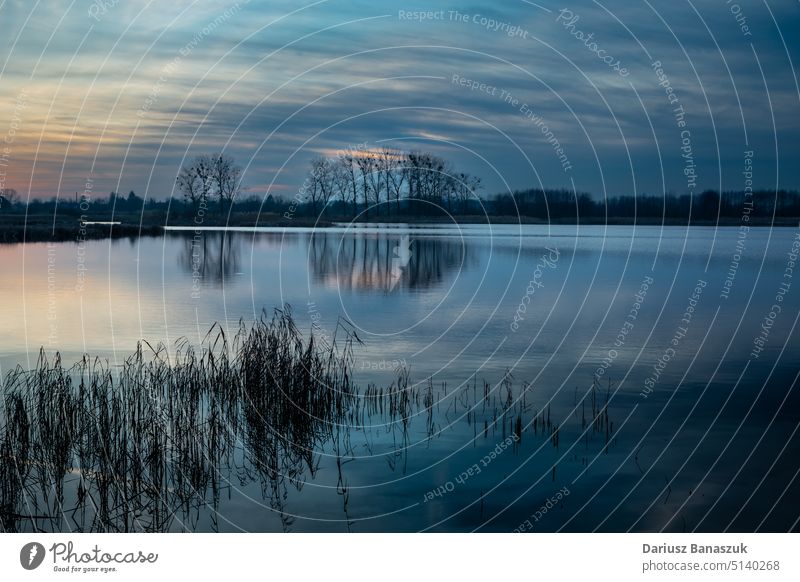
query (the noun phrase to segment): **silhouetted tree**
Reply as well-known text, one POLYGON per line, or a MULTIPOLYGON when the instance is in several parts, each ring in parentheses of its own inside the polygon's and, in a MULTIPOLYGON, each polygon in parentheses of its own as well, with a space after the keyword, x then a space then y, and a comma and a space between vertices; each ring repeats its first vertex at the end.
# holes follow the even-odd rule
POLYGON ((186 202, 190 204, 194 214, 198 213, 201 203, 206 203, 212 191, 213 186, 214 164, 211 156, 206 155, 196 156, 194 161, 190 164, 181 168, 176 180, 179 189, 182 193, 186 202))
POLYGON ((220 213, 224 213, 233 203, 240 190, 240 186, 241 168, 236 165, 234 160, 231 156, 221 153, 215 153, 210 158, 212 187, 219 203, 220 213))

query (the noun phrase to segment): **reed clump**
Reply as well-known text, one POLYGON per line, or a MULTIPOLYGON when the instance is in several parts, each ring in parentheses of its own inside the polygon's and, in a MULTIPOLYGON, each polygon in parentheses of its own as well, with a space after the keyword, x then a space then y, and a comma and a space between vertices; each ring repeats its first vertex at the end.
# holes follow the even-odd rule
MULTIPOLYGON (((285 506, 291 490, 301 490, 307 478, 316 476, 323 454, 335 460, 338 493, 349 525, 351 488, 342 468, 357 455, 350 433, 360 432, 369 451, 373 450, 369 435, 380 433, 389 468, 405 471, 412 432, 432 442, 457 419, 465 419, 476 441, 512 431, 518 444, 530 431, 559 448, 559 424, 551 421, 550 406, 538 412, 528 403, 530 384, 516 394, 509 374, 495 389, 485 382, 479 395, 477 382, 448 394, 447 383, 414 385, 407 369, 400 369, 396 381, 383 389, 370 384, 362 394, 353 379, 354 347, 361 342, 347 322, 340 322, 331 341, 323 346, 312 333, 307 339, 297 329, 289 307, 264 314, 250 326, 241 323, 232 337, 215 324, 198 347, 182 339, 172 349, 142 341, 119 367, 89 356, 66 368, 59 354, 49 357, 41 350, 34 370, 15 369, 3 379, 0 418, 0 531, 67 531, 146 532, 218 529, 219 500, 233 495, 233 488, 255 485, 288 530, 294 520, 285 506)), ((608 398, 602 403, 592 390, 592 429, 609 439, 608 398)))
POLYGON ((312 338, 305 342, 296 328, 289 308, 263 316, 247 329, 243 323, 231 342, 219 325, 211 329, 199 352, 185 340, 177 343, 175 352, 142 341, 117 371, 103 360, 84 357, 71 368, 65 368, 58 353, 51 359, 41 350, 35 369, 28 371, 18 368, 4 378, 0 433, 0 529, 14 532, 23 520, 33 520, 33 530, 161 531, 193 525, 210 498, 213 509, 220 492, 230 480, 260 480, 266 496, 279 508, 286 485, 298 481, 303 472, 315 469, 313 450, 328 438, 353 405, 352 344, 358 339, 346 329, 336 349, 321 350, 312 338))

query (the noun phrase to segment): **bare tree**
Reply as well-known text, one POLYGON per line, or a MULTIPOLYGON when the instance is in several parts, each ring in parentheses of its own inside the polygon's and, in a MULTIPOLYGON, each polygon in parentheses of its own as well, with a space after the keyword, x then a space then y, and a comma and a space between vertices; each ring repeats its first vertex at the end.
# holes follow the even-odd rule
POLYGON ((315 215, 316 213, 316 201, 322 202, 322 212, 324 212, 333 197, 337 183, 336 168, 332 161, 324 158, 319 157, 312 160, 311 167, 311 172, 309 178, 314 183, 309 186, 314 190, 315 201, 313 202, 315 215))
POLYGON ((467 208, 470 199, 477 196, 475 192, 481 188, 481 178, 462 172, 454 176, 454 194, 458 202, 459 212, 465 212, 467 208))
POLYGON ((420 152, 412 151, 407 153, 405 157, 406 175, 408 183, 408 199, 417 199, 421 198, 421 179, 422 171, 420 165, 420 152))
POLYGON ((214 187, 214 163, 212 157, 207 155, 201 155, 196 157, 193 166, 201 187, 201 197, 205 202, 211 197, 214 187))
POLYGON ((450 186, 452 171, 444 159, 426 152, 412 151, 407 154, 406 158, 409 183, 409 197, 439 205, 443 203, 451 190, 450 186))
POLYGON ((398 152, 390 152, 390 150, 385 150, 386 161, 384 167, 386 173, 387 195, 387 203, 390 202, 390 198, 393 194, 397 215, 400 211, 400 199, 403 194, 403 188, 408 176, 408 171, 405 162, 406 158, 398 152))
POLYGON ((362 196, 365 206, 365 217, 369 218, 370 190, 368 177, 371 173, 373 168, 373 157, 365 150, 354 157, 355 161, 360 173, 362 196))
POLYGON ((210 158, 211 170, 211 176, 212 186, 219 200, 220 210, 223 214, 227 208, 230 209, 233 201, 240 191, 240 186, 241 168, 236 165, 234 160, 231 156, 221 153, 216 153, 210 158))
POLYGON ((386 161, 381 152, 369 152, 368 155, 370 172, 367 176, 369 189, 375 208, 376 214, 380 214, 381 201, 384 190, 386 190, 388 200, 388 188, 384 188, 386 161))
POLYGON ((183 195, 185 200, 192 205, 193 210, 196 215, 201 204, 205 204, 212 191, 213 185, 213 162, 210 156, 203 155, 195 158, 193 162, 181 169, 176 179, 177 185, 183 195))
POLYGON ((177 186, 183 195, 185 201, 191 205, 196 213, 201 196, 201 187, 197 175, 192 166, 183 166, 176 179, 177 186))
POLYGON ((442 205, 449 202, 449 196, 452 190, 452 171, 448 163, 444 159, 428 153, 425 158, 427 172, 426 173, 430 198, 435 204, 442 205))
POLYGON ((354 165, 354 160, 352 155, 349 154, 339 157, 337 162, 334 166, 333 173, 333 177, 337 193, 345 204, 351 201, 353 215, 357 214, 357 183, 354 165))

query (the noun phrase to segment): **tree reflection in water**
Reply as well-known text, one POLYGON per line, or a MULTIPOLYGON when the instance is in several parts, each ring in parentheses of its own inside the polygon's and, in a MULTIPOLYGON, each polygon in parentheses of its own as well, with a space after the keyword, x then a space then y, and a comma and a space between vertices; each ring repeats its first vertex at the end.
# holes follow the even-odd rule
POLYGON ((345 289, 379 290, 388 292, 398 289, 416 290, 429 288, 443 283, 449 275, 454 274, 477 261, 476 253, 465 241, 448 238, 428 236, 414 237, 413 232, 391 233, 328 232, 321 230, 309 235, 309 264, 316 281, 327 285, 345 289))

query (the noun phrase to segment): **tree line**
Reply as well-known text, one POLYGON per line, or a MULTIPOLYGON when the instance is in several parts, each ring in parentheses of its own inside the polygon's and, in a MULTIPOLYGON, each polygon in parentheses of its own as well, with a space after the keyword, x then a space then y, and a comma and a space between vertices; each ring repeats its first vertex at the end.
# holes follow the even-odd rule
MULTIPOLYGON (((316 216, 372 216, 410 214, 464 213, 478 203, 476 192, 481 186, 480 178, 456 170, 452 164, 443 158, 427 152, 415 151, 406 152, 387 148, 374 150, 362 149, 344 151, 332 157, 317 157, 311 160, 309 171, 297 193, 287 205, 291 208, 301 207, 301 214, 316 216)), ((199 156, 180 170, 176 179, 176 185, 184 204, 196 212, 212 203, 223 213, 230 210, 241 191, 241 169, 229 155, 217 153, 199 156)), ((266 205, 279 208, 283 201, 267 198, 266 205)))
POLYGON ((601 199, 584 192, 577 193, 567 190, 530 189, 495 195, 489 206, 493 214, 504 216, 524 216, 543 220, 596 219, 599 223, 606 219, 652 219, 685 220, 691 218, 695 220, 713 221, 718 218, 741 219, 744 215, 767 219, 772 217, 789 218, 800 217, 800 194, 796 191, 781 190, 775 191, 759 190, 752 192, 707 190, 694 195, 677 195, 669 193, 661 196, 642 194, 638 196, 617 196, 601 199))
POLYGON ((464 213, 473 208, 478 201, 476 192, 482 187, 480 178, 458 170, 447 160, 431 153, 419 151, 403 151, 387 148, 376 149, 345 150, 332 157, 317 157, 312 160, 307 176, 298 193, 297 199, 306 202, 312 214, 361 216, 365 217, 410 214, 425 215, 447 213, 455 214, 464 213))
POLYGON ((183 166, 175 178, 177 195, 167 200, 143 199, 132 191, 125 195, 113 192, 106 199, 96 198, 87 201, 76 193, 74 198, 23 200, 14 189, 0 189, 0 214, 60 214, 82 216, 89 207, 94 219, 111 218, 120 214, 151 212, 152 219, 173 223, 181 217, 218 214, 218 221, 234 222, 239 214, 338 219, 377 219, 402 216, 407 218, 455 215, 522 217, 549 221, 635 219, 698 220, 739 219, 746 214, 764 219, 800 217, 800 194, 796 191, 705 191, 694 195, 676 194, 599 197, 563 189, 530 189, 485 196, 478 194, 482 187, 480 178, 459 170, 449 161, 432 153, 417 150, 407 151, 387 148, 371 149, 345 149, 330 157, 316 157, 311 160, 304 180, 295 195, 288 197, 255 194, 243 195, 242 169, 230 155, 219 153, 199 155, 183 166))

